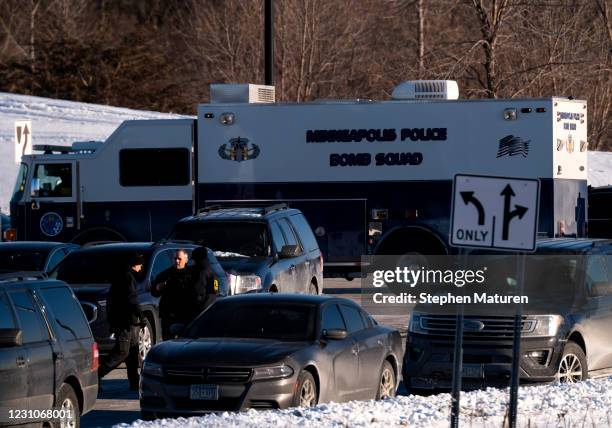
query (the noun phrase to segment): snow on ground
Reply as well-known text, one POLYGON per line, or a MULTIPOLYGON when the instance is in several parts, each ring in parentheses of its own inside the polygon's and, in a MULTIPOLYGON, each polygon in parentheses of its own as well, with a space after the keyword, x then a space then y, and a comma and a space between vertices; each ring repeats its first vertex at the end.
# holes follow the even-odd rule
MULTIPOLYGON (((403 396, 381 401, 370 401, 323 404, 311 409, 294 409, 270 411, 250 411, 237 413, 228 412, 200 417, 158 420, 149 422, 137 421, 132 424, 121 424, 116 427, 150 428, 199 427, 242 427, 255 428, 272 426, 277 427, 388 427, 400 426, 421 427, 448 427, 450 415, 450 394, 440 394, 429 396, 403 396)), ((612 378, 587 381, 575 384, 558 384, 521 387, 519 391, 519 416, 517 426, 534 428, 555 427, 612 427, 612 378)), ((461 393, 461 426, 472 427, 502 427, 508 399, 508 389, 490 389, 461 393)))
MULTIPOLYGON (((105 140, 122 121, 132 119, 147 119, 180 117, 176 115, 68 101, 5 93, 0 93, 0 211, 8 212, 9 201, 18 168, 13 161, 14 120, 32 120, 32 135, 34 144, 43 144, 66 145, 76 141, 105 140)), ((612 153, 589 152, 589 184, 596 186, 612 184, 612 153)))
POLYGON ((18 167, 14 162, 13 148, 14 140, 14 120, 32 120, 32 135, 34 144, 68 145, 75 141, 105 140, 119 125, 122 121, 132 119, 151 119, 181 117, 176 115, 107 106, 6 93, 0 93, 0 211, 7 213, 11 193, 13 189, 18 167))

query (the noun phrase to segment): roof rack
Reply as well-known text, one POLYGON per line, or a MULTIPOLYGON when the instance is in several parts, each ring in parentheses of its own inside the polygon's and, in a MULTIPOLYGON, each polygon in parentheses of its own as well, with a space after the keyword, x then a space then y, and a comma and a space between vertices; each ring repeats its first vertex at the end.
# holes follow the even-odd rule
POLYGON ((275 211, 287 209, 289 208, 288 204, 284 203, 281 203, 277 204, 271 205, 262 209, 265 214, 268 214, 275 211))
POLYGON ((42 279, 46 279, 49 277, 44 272, 32 271, 20 271, 16 272, 0 274, 0 282, 22 281, 31 280, 42 279))
POLYGON ((212 205, 202 208, 198 209, 196 215, 198 215, 212 211, 222 209, 222 206, 218 204, 214 205, 212 205))

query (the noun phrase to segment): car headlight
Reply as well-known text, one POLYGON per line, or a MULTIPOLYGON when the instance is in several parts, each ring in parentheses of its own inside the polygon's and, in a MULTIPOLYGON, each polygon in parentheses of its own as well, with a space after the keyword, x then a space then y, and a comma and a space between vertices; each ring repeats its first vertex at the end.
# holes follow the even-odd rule
POLYGON ((261 286, 262 282, 260 277, 256 275, 236 275, 235 280, 234 293, 239 294, 248 292, 261 290, 261 286))
POLYGON ((409 323, 408 331, 412 333, 426 334, 427 332, 426 330, 422 328, 421 322, 422 314, 417 312, 413 312, 411 315, 409 323))
POLYGON ((254 369, 253 376, 253 380, 275 379, 289 377, 293 375, 294 371, 289 365, 283 365, 264 367, 259 367, 254 369))
POLYGON ((145 359, 144 364, 143 362, 142 374, 152 376, 158 377, 162 377, 163 375, 162 365, 145 359))
POLYGON ((563 322, 563 318, 559 315, 537 315, 535 316, 527 316, 524 322, 524 331, 522 332, 522 336, 527 337, 553 337, 557 335, 559 328, 563 322))

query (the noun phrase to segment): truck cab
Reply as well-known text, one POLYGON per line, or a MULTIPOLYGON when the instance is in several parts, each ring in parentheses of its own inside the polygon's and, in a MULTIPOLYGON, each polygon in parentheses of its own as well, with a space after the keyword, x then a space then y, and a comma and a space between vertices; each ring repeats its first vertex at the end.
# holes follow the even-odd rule
POLYGON ((193 119, 169 119, 165 120, 141 120, 125 121, 105 142, 76 142, 69 146, 34 146, 34 150, 42 153, 23 156, 11 201, 11 221, 17 240, 47 240, 72 242, 80 244, 113 241, 153 241, 165 237, 174 222, 193 212, 192 185, 193 164, 192 159, 193 119))

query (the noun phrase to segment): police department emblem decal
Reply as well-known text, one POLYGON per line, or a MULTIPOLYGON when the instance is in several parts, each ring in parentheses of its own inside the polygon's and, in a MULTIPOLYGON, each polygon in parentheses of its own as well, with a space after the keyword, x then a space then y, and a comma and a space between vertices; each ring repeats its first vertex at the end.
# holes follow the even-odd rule
POLYGON ((230 139, 229 143, 224 144, 220 146, 218 151, 219 155, 222 159, 230 160, 238 162, 254 159, 259 155, 260 151, 259 147, 255 144, 249 142, 249 139, 238 137, 230 139))
POLYGON ((47 236, 52 237, 59 235, 63 229, 64 226, 62 218, 60 215, 54 212, 48 212, 41 217, 40 222, 40 229, 43 234, 47 236))

